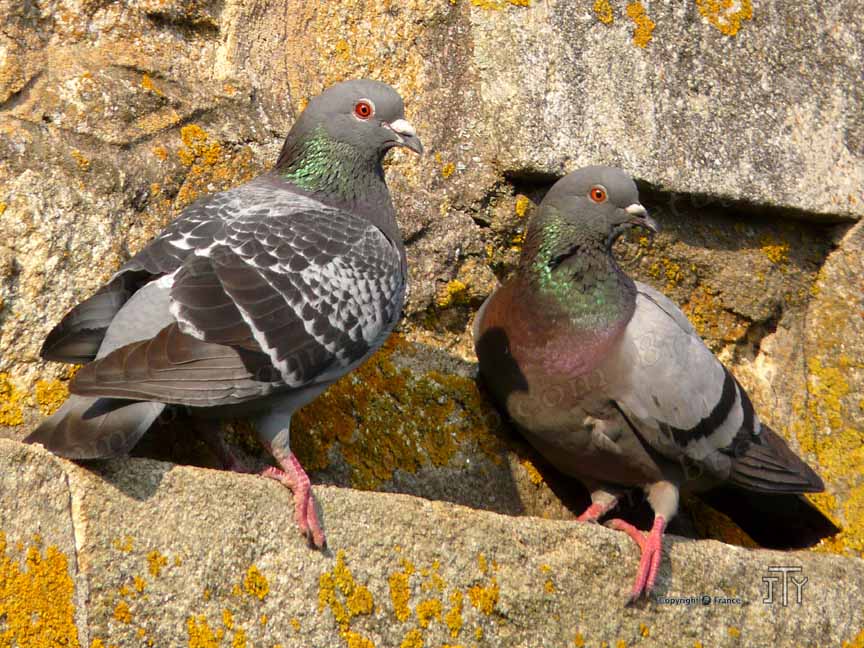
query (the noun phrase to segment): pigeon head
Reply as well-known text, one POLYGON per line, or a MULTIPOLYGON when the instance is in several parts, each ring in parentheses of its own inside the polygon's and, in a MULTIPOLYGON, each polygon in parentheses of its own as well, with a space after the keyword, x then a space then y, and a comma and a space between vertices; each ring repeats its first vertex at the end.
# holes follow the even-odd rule
POLYGON ((337 203, 350 204, 363 196, 378 196, 385 201, 384 175, 381 164, 386 153, 394 147, 404 147, 421 154, 423 148, 414 128, 405 118, 402 98, 390 85, 372 80, 351 80, 336 84, 311 100, 288 134, 276 165, 276 172, 302 190, 317 194, 325 199, 329 196, 337 203))
POLYGON ((557 182, 547 194, 539 210, 555 212, 562 223, 562 228, 579 234, 578 238, 601 240, 609 247, 625 230, 634 227, 641 227, 655 233, 659 230, 657 223, 648 214, 645 208, 639 201, 638 190, 634 181, 626 172, 613 167, 591 166, 572 172, 557 182))

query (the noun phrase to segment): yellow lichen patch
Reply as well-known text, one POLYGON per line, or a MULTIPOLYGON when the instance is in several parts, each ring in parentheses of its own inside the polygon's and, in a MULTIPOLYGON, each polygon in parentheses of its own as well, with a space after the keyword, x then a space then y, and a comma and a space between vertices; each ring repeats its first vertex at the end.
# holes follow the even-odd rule
POLYGON ((151 150, 154 155, 163 161, 167 160, 169 154, 167 148, 160 145, 155 145, 151 150))
POLYGON ((730 637, 735 638, 740 637, 741 633, 739 629, 733 626, 729 626, 727 629, 727 633, 728 633, 730 637))
POLYGON ((610 0, 594 0, 593 9, 595 15, 599 21, 605 24, 612 24, 614 19, 613 14, 613 9, 610 0))
POLYGON ((455 305, 468 303, 468 288, 466 284, 457 278, 450 281, 440 290, 436 300, 438 307, 443 309, 455 305))
POLYGON ((504 8, 508 5, 520 7, 531 7, 531 0, 470 0, 472 5, 483 9, 492 10, 499 10, 504 8))
POLYGON ((86 172, 90 170, 91 164, 90 160, 85 157, 79 150, 73 149, 70 154, 77 164, 80 170, 86 172))
POLYGON ((457 638, 463 626, 463 619, 462 614, 464 597, 461 591, 456 591, 451 593, 450 598, 450 607, 444 618, 444 621, 448 628, 452 638, 457 638))
POLYGON ((842 529, 841 533, 817 546, 816 550, 837 553, 853 552, 864 557, 864 484, 860 476, 864 471, 864 447, 861 443, 862 430, 850 423, 851 418, 846 409, 853 393, 846 375, 848 360, 842 355, 830 360, 813 357, 808 361, 807 396, 806 400, 793 406, 794 417, 791 428, 804 453, 816 456, 821 474, 829 486, 829 492, 808 496, 828 517, 841 516, 838 526, 842 529), (841 505, 832 492, 832 484, 847 488, 841 505))
POLYGON ((769 237, 762 238, 760 250, 774 265, 783 265, 788 264, 790 247, 788 243, 775 241, 769 237))
POLYGON ((394 610, 394 614, 399 621, 405 621, 410 617, 411 613, 409 602, 411 594, 409 580, 415 570, 414 566, 410 561, 403 559, 402 563, 403 567, 402 571, 395 572, 388 577, 388 582, 390 597, 394 610))
POLYGON ((438 592, 443 592, 446 584, 439 572, 440 567, 440 563, 438 560, 434 560, 430 568, 421 569, 421 576, 423 576, 424 580, 421 584, 421 590, 425 592, 437 591, 438 592))
POLYGON ((375 648, 374 643, 367 638, 353 631, 347 631, 343 635, 347 643, 347 648, 375 648))
POLYGON ((666 288, 667 291, 674 289, 680 283, 684 276, 684 272, 679 264, 666 258, 662 258, 658 261, 653 262, 647 271, 651 276, 658 279, 663 278, 667 279, 666 288))
POLYGON ((400 648, 423 648, 424 643, 422 633, 419 629, 413 629, 408 631, 400 644, 400 648))
POLYGON ((222 623, 225 628, 229 630, 234 629, 234 621, 232 612, 225 608, 222 612, 222 623))
POLYGON ((243 584, 243 588, 246 593, 261 600, 265 598, 269 591, 269 583, 267 579, 258 569, 255 565, 251 565, 248 569, 244 577, 243 584))
POLYGON ((639 628, 639 632, 640 636, 644 638, 648 638, 650 635, 650 629, 646 624, 642 623, 640 623, 639 628))
POLYGON ((530 460, 526 458, 520 460, 520 463, 525 470, 531 483, 537 486, 543 485, 544 481, 543 476, 530 460))
POLYGON ((850 641, 844 641, 841 648, 864 648, 864 629, 862 629, 857 636, 850 641))
POLYGON ((574 638, 574 644, 575 648, 584 648, 586 644, 583 634, 581 632, 577 632, 574 638))
POLYGON ((456 168, 455 164, 452 162, 448 162, 443 165, 441 169, 441 174, 444 179, 448 179, 455 172, 456 168))
POLYGON ((7 553, 7 542, 5 534, 0 530, 0 645, 24 648, 37 648, 41 646, 65 646, 76 648, 80 646, 75 624, 73 603, 74 585, 68 573, 67 557, 52 544, 43 553, 36 545, 28 547, 23 566, 7 553))
POLYGON ((683 305, 682 309, 701 337, 730 342, 734 342, 743 338, 746 334, 748 329, 746 321, 724 308, 711 291, 704 286, 699 286, 690 296, 689 301, 683 305))
POLYGON ((441 621, 442 607, 441 601, 437 599, 428 599, 420 602, 416 605, 416 614, 421 628, 428 628, 430 624, 433 620, 441 621))
POLYGON ((144 74, 141 81, 141 85, 144 89, 154 93, 160 96, 164 94, 158 89, 154 83, 152 78, 148 75, 144 74))
POLYGON ((247 636, 245 630, 242 628, 238 628, 235 633, 231 644, 231 648, 247 648, 247 636))
POLYGON ((156 550, 152 550, 147 555, 149 573, 154 577, 159 577, 163 568, 166 567, 168 562, 166 557, 156 550))
POLYGON ((184 146, 179 149, 177 155, 183 165, 189 167, 189 172, 177 196, 177 207, 185 207, 203 194, 211 193, 215 189, 224 189, 249 180, 254 176, 254 171, 250 168, 251 152, 247 147, 235 155, 229 155, 219 142, 214 141, 199 125, 191 124, 181 128, 181 138, 184 146))
POLYGON ((44 415, 49 416, 56 412, 69 396, 68 384, 57 380, 38 380, 35 386, 35 398, 40 410, 44 415))
POLYGON ((413 473, 425 466, 443 466, 448 464, 460 448, 474 444, 493 461, 500 461, 500 450, 503 444, 496 435, 500 421, 480 394, 476 382, 471 378, 432 371, 420 375, 405 368, 398 368, 392 358, 396 349, 409 350, 413 348, 397 335, 391 335, 381 350, 362 366, 336 383, 311 404, 298 411, 292 419, 292 448, 308 472, 328 466, 330 449, 338 442, 342 457, 349 466, 352 487, 372 490, 390 479, 396 469, 413 473))
POLYGON ((521 195, 517 195, 514 208, 516 216, 523 219, 532 203, 527 196, 519 194, 521 195))
POLYGON ((627 6, 625 11, 627 15, 635 25, 633 40, 634 45, 645 48, 652 38, 652 33, 655 27, 655 23, 649 18, 643 6, 640 2, 630 2, 627 6))
POLYGON ((0 202, 0 215, 4 214, 8 207, 7 203, 3 202, 0 202))
POLYGON ((499 599, 499 586, 495 577, 491 577, 488 585, 475 585, 469 588, 468 593, 469 599, 473 607, 474 607, 484 614, 491 615, 492 612, 499 599))
POLYGON ((128 553, 132 551, 134 546, 134 542, 132 537, 127 535, 122 538, 116 538, 112 541, 112 545, 116 550, 121 551, 128 553))
POLYGON ((146 585, 146 581, 142 578, 136 574, 133 579, 133 585, 137 593, 141 594, 144 590, 146 585))
POLYGON ((15 386, 10 380, 8 374, 4 373, 0 373, 0 426, 16 426, 23 423, 23 410, 21 405, 24 395, 15 386))
POLYGON ((220 643, 219 638, 210 627, 206 619, 203 615, 196 618, 191 616, 187 620, 188 648, 218 648, 220 643))
POLYGON ((752 19, 753 14, 751 0, 696 0, 696 4, 701 15, 707 19, 711 25, 727 36, 735 36, 738 32, 743 21, 752 19))
POLYGON ((551 579, 547 579, 544 583, 544 588, 545 592, 549 594, 553 594, 555 591, 555 587, 553 582, 551 579))
POLYGON ((319 613, 329 606, 342 633, 347 632, 351 619, 357 615, 370 615, 374 608, 374 601, 370 591, 363 584, 357 583, 345 562, 345 553, 340 550, 337 554, 336 564, 331 571, 323 573, 319 578, 319 613), (341 593, 344 603, 337 593, 341 593))
POLYGON ((295 632, 299 633, 301 629, 301 624, 298 618, 294 617, 293 617, 288 621, 291 625, 295 632))
POLYGON ((129 606, 126 601, 119 601, 115 607, 113 614, 113 618, 119 622, 126 624, 132 623, 132 614, 129 606))

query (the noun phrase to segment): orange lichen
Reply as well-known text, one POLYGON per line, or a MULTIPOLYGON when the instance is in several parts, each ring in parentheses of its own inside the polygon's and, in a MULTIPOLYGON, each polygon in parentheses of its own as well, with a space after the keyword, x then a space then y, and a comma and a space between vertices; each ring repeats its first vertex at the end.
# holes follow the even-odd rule
POLYGON ((530 460, 526 458, 520 460, 520 463, 525 470, 531 483, 537 486, 543 485, 544 481, 543 476, 530 460))
POLYGON ((168 562, 166 557, 156 550, 152 550, 147 555, 148 567, 150 574, 154 577, 159 577, 163 568, 166 567, 168 562))
POLYGON ((517 217, 522 218, 525 216, 531 204, 530 200, 527 196, 519 194, 521 195, 517 195, 514 208, 515 213, 517 217))
POLYGON ((255 565, 251 565, 248 569, 244 577, 243 584, 244 591, 249 595, 257 598, 262 601, 269 592, 269 583, 267 579, 258 569, 255 565))
POLYGON ((355 580, 352 573, 345 563, 345 553, 340 550, 337 554, 336 564, 330 572, 324 572, 319 578, 319 592, 318 607, 320 612, 329 607, 342 633, 347 632, 351 619, 359 615, 368 615, 372 613, 374 608, 374 601, 370 591, 366 587, 355 580))
POLYGON ((23 566, 7 553, 7 542, 5 534, 0 530, 0 645, 24 648, 38 648, 42 646, 64 646, 75 648, 80 647, 74 616, 73 596, 74 585, 69 575, 67 557, 52 544, 42 553, 38 546, 30 546, 27 550, 23 566))
POLYGON ((197 618, 190 616, 187 620, 188 648, 219 648, 219 636, 210 628, 205 616, 202 615, 197 618))
POLYGON ((737 638, 741 635, 741 631, 737 628, 733 626, 729 626, 727 629, 727 632, 731 638, 737 638))
POLYGON ((116 550, 121 551, 128 553, 132 551, 134 546, 134 542, 132 537, 127 535, 122 538, 116 538, 112 541, 112 545, 116 550))
POLYGON ((56 412, 69 396, 68 384, 57 380, 38 380, 35 386, 35 395, 36 401, 42 414, 49 416, 56 412))
POLYGON ((400 648, 423 648, 424 643, 422 633, 419 629, 413 629, 408 631, 400 644, 400 648))
POLYGON ((690 296, 689 301, 681 307, 701 337, 731 342, 735 342, 741 339, 746 335, 748 328, 746 321, 727 309, 715 298, 715 294, 704 286, 699 286, 690 296))
POLYGON ((472 5, 483 9, 492 10, 499 10, 509 5, 507 4, 518 7, 531 7, 531 0, 470 0, 472 5))
POLYGON ((184 146, 178 150, 177 155, 183 165, 189 167, 189 172, 177 196, 177 207, 184 207, 198 198, 202 194, 211 193, 214 188, 226 189, 251 179, 255 172, 250 168, 251 152, 247 147, 235 155, 229 155, 219 142, 212 140, 209 134, 196 124, 191 124, 181 128, 181 138, 184 146))
POLYGON ((151 150, 155 156, 164 161, 167 160, 169 154, 167 148, 160 145, 155 145, 151 150))
POLYGON ((367 638, 353 631, 346 631, 343 635, 347 643, 347 648, 375 648, 374 643, 367 638))
POLYGON ((162 91, 158 89, 154 83, 152 78, 148 74, 143 74, 141 82, 141 86, 145 89, 158 95, 163 95, 162 91))
POLYGON ((449 629, 451 638, 457 638, 463 626, 463 621, 462 614, 464 597, 461 591, 455 591, 450 594, 450 608, 443 619, 449 629))
POLYGON ((492 577, 487 585, 475 585, 469 588, 468 593, 469 599, 473 607, 474 607, 484 614, 490 615, 498 601, 500 592, 498 583, 496 578, 492 577))
POLYGON ((292 449, 309 472, 328 466, 331 449, 338 442, 342 457, 349 466, 352 486, 372 490, 389 480, 397 469, 413 473, 425 466, 443 466, 448 464, 460 448, 473 444, 495 461, 500 461, 500 450, 503 445, 492 431, 497 431, 500 420, 482 397, 473 379, 456 375, 447 375, 432 371, 420 375, 393 363, 396 349, 411 353, 412 347, 397 335, 391 335, 381 350, 362 366, 336 383, 311 404, 298 411, 292 419, 292 449))
POLYGON ((441 621, 442 607, 441 601, 437 599, 428 599, 420 602, 416 605, 416 614, 421 628, 428 628, 430 624, 433 620, 441 621))
POLYGON ((22 424, 24 419, 23 415, 22 402, 24 395, 10 380, 8 374, 4 373, 0 373, 0 426, 16 426, 22 424))
POLYGON ((726 36, 735 36, 739 30, 743 21, 752 19, 753 13, 751 0, 696 0, 696 4, 701 15, 707 19, 709 23, 726 36))
POLYGON ((73 149, 70 154, 77 164, 80 169, 85 172, 89 171, 91 167, 91 163, 78 149, 73 149))
POLYGON ((635 25, 633 40, 634 45, 645 48, 652 38, 652 33, 655 27, 655 23, 649 18, 643 6, 640 2, 632 2, 627 5, 625 11, 627 15, 635 25))
POLYGON ((465 283, 458 279, 454 279, 450 281, 440 290, 436 300, 438 307, 444 309, 454 305, 467 303, 468 299, 468 287, 465 283))
POLYGON ((448 162, 442 166, 441 172, 442 178, 446 179, 453 175, 456 169, 456 165, 452 162, 448 162))
POLYGON ((410 561, 403 559, 402 563, 403 567, 402 571, 396 572, 390 575, 388 579, 390 598, 393 605, 395 615, 398 620, 403 621, 407 620, 411 614, 409 603, 411 593, 410 590, 409 579, 415 570, 414 566, 410 561))
POLYGON ((599 21, 605 24, 612 24, 614 20, 613 9, 610 0, 595 0, 593 7, 595 15, 599 21))
POLYGON ((113 614, 113 618, 119 622, 126 624, 132 623, 132 615, 128 602, 120 600, 116 605, 113 614))
POLYGON ((574 644, 575 648, 584 648, 586 644, 583 634, 581 632, 577 632, 574 638, 574 644))
POLYGON ((133 579, 133 584, 135 589, 137 593, 142 594, 146 586, 146 581, 142 578, 136 574, 133 579))

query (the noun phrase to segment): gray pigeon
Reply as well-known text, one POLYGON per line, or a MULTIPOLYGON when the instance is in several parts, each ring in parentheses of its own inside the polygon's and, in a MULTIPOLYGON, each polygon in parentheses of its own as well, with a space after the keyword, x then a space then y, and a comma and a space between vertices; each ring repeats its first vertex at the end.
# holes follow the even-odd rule
POLYGON ((530 223, 517 271, 483 304, 475 320, 474 339, 482 377, 492 393, 533 446, 557 469, 582 481, 590 491, 592 503, 578 519, 595 522, 612 509, 627 489, 644 489, 655 516, 648 538, 624 520, 612 520, 610 526, 626 532, 640 545, 642 556, 630 602, 652 591, 661 561, 663 532, 669 520, 677 513, 680 491, 700 493, 712 504, 717 503, 759 541, 761 528, 770 527, 783 538, 773 546, 805 546, 839 530, 798 493, 823 491, 822 481, 755 413, 745 390, 705 346, 684 314, 664 295, 624 274, 612 254, 612 243, 631 226, 656 231, 657 226, 640 203, 635 182, 620 169, 591 166, 568 175, 551 188, 530 223))
MULTIPOLYGON (((402 99, 391 86, 366 79, 336 84, 311 101, 288 134, 274 169, 237 188, 204 197, 186 209, 94 295, 74 308, 49 334, 42 348, 43 359, 86 364, 69 385, 73 396, 25 440, 75 460, 108 457, 128 452, 168 406, 186 406, 205 432, 213 433, 213 418, 255 416, 258 436, 280 466, 262 472, 288 486, 294 493, 296 523, 316 547, 325 545, 306 473, 289 447, 290 415, 365 360, 382 344, 400 317, 407 277, 405 250, 382 168, 383 157, 393 147, 406 147, 420 154, 423 146, 404 115, 402 99)), ((236 465, 232 454, 217 436, 223 458, 236 465)))

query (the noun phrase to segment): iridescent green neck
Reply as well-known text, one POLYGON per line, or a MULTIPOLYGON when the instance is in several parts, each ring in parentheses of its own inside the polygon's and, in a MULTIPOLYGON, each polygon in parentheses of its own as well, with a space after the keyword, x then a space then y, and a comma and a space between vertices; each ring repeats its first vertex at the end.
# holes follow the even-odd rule
POLYGON ((519 272, 529 283, 534 293, 544 304, 569 320, 572 325, 584 330, 600 330, 631 316, 635 305, 635 286, 617 265, 603 236, 595 236, 561 217, 555 209, 547 209, 545 214, 539 215, 529 230, 521 259, 519 272))

